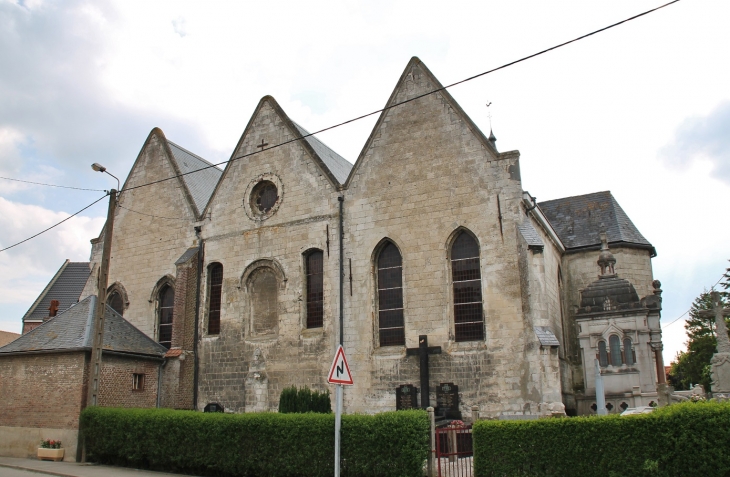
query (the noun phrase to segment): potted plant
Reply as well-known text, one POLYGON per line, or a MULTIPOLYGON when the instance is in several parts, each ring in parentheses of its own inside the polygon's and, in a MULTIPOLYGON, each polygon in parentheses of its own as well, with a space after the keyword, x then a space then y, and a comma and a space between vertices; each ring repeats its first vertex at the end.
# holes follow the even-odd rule
POLYGON ((63 443, 59 440, 51 440, 47 439, 42 441, 38 450, 37 456, 39 460, 43 460, 62 461, 64 456, 64 449, 61 447, 63 443))

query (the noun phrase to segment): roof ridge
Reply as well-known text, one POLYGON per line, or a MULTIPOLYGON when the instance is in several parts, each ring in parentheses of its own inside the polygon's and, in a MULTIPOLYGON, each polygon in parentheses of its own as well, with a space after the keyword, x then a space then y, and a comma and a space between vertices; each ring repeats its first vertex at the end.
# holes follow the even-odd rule
POLYGON ((610 190, 606 190, 604 191, 600 191, 583 194, 579 194, 571 196, 561 197, 553 199, 545 200, 538 202, 541 203, 545 203, 557 201, 561 200, 570 199, 581 197, 584 197, 592 195, 604 194, 607 193, 613 197, 613 196, 610 190))

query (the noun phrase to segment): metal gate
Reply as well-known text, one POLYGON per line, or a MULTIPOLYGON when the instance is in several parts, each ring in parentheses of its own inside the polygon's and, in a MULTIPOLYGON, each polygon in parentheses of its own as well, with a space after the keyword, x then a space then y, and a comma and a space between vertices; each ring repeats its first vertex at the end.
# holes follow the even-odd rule
POLYGON ((436 465, 439 477, 469 477, 473 476, 473 456, 472 433, 471 425, 463 427, 447 427, 435 429, 435 441, 436 465))

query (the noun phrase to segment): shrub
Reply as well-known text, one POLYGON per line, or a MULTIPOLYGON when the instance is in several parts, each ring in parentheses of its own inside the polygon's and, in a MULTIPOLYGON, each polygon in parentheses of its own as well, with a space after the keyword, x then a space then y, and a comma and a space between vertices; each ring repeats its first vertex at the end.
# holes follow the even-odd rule
POLYGON ((293 386, 283 390, 280 396, 279 409, 279 413, 304 413, 308 412, 323 413, 332 413, 331 407, 330 394, 328 390, 324 392, 312 391, 306 387, 299 389, 293 386))
POLYGON ((542 476, 648 476, 652 475, 683 476, 730 475, 730 454, 725 451, 730 439, 730 403, 693 403, 689 402, 662 408, 650 414, 630 416, 583 417, 564 419, 546 419, 534 421, 479 421, 473 426, 475 474, 480 477, 521 475, 542 476))
MULTIPOLYGON (((312 413, 302 414, 260 413, 237 414, 205 413, 159 409, 125 409, 89 407, 81 415, 81 429, 85 440, 88 459, 102 463, 171 472, 220 477, 245 476, 332 476, 334 461, 334 415, 312 413)), ((406 476, 420 477, 423 463, 428 456, 429 426, 428 415, 422 411, 398 411, 369 416, 361 415, 344 415, 342 421, 342 477, 377 476, 397 477, 406 476)))

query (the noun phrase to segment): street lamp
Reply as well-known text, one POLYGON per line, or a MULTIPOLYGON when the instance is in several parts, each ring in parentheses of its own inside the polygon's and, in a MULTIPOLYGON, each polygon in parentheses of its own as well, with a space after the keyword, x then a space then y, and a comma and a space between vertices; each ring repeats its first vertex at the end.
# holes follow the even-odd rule
POLYGON ((91 166, 93 170, 99 172, 106 173, 111 176, 117 180, 118 186, 117 190, 120 190, 120 182, 118 178, 112 174, 108 172, 106 168, 98 163, 93 163, 91 166))

